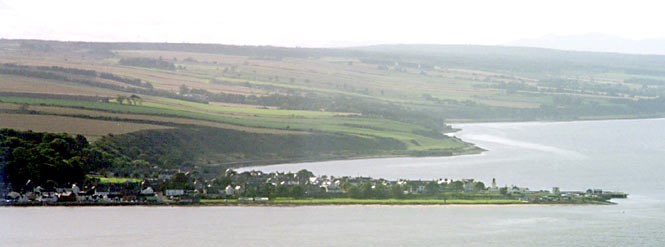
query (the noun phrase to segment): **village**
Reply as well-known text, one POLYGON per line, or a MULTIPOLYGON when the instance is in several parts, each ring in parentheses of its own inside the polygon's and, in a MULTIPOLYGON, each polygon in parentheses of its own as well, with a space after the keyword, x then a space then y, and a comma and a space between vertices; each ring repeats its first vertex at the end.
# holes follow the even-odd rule
POLYGON ((511 186, 498 187, 495 178, 488 187, 482 182, 474 179, 396 180, 392 181, 367 177, 353 177, 315 176, 311 171, 303 170, 293 173, 264 173, 260 171, 247 171, 239 173, 230 169, 216 178, 205 179, 191 172, 184 172, 180 170, 163 170, 157 177, 140 179, 134 178, 113 178, 90 176, 82 185, 72 184, 61 186, 50 184, 37 185, 28 180, 21 191, 11 191, 6 189, 2 190, 3 205, 166 205, 197 205, 207 201, 213 201, 219 204, 269 204, 277 198, 305 199, 333 199, 337 198, 385 200, 389 199, 442 201, 444 205, 448 201, 461 200, 482 203, 500 202, 554 204, 586 204, 607 203, 614 198, 627 198, 626 194, 619 192, 605 192, 599 189, 591 189, 584 191, 561 191, 555 186, 551 191, 545 190, 532 191, 525 187, 511 186))

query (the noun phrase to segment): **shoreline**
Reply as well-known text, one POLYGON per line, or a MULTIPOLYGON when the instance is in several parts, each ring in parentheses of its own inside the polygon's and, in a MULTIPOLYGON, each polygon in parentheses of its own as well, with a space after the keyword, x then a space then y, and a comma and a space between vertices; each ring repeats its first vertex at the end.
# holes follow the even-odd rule
POLYGON ((578 119, 544 120, 509 120, 511 119, 499 120, 495 119, 486 121, 480 120, 471 120, 457 119, 457 122, 455 119, 447 121, 446 124, 456 129, 453 125, 462 125, 485 124, 499 124, 522 123, 526 124, 535 123, 564 123, 587 122, 617 121, 627 121, 646 120, 650 120, 665 119, 665 116, 658 115, 660 116, 638 116, 630 117, 632 116, 609 118, 586 118, 578 119))
POLYGON ((137 203, 133 202, 111 203, 40 203, 18 204, 6 204, 0 205, 0 208, 6 208, 17 207, 21 208, 44 207, 142 207, 277 207, 306 207, 329 206, 355 206, 368 207, 375 206, 398 207, 421 206, 443 207, 450 206, 470 207, 489 206, 503 207, 506 206, 598 206, 617 205, 617 203, 609 201, 594 201, 576 202, 554 203, 539 203, 520 201, 486 202, 482 200, 472 201, 443 202, 440 200, 433 200, 429 202, 425 200, 418 202, 385 201, 333 202, 313 202, 305 199, 300 201, 278 202, 243 202, 231 201, 227 202, 219 201, 206 201, 195 203, 137 203))
MULTIPOLYGON (((313 163, 322 162, 341 161, 364 160, 398 158, 425 158, 448 157, 455 157, 473 155, 479 155, 491 150, 477 146, 475 143, 465 141, 454 133, 464 130, 458 125, 472 125, 495 124, 541 124, 564 123, 587 122, 618 121, 658 120, 659 119, 665 119, 665 116, 655 116, 651 117, 636 117, 614 118, 584 119, 558 120, 514 120, 498 121, 494 120, 482 121, 459 121, 445 122, 455 130, 448 133, 466 143, 471 144, 470 148, 458 153, 454 153, 450 155, 428 155, 420 156, 404 154, 387 154, 369 155, 346 157, 332 157, 321 159, 297 159, 287 160, 261 161, 258 163, 247 166, 230 166, 230 168, 241 170, 251 170, 260 167, 285 165, 301 163, 313 163)), ((228 164, 212 164, 215 165, 229 165, 228 164)), ((234 164, 242 163, 241 161, 234 164)))
MULTIPOLYGON (((333 157, 329 159, 304 159, 300 160, 296 159, 288 161, 276 161, 280 163, 272 163, 260 164, 248 166, 231 166, 228 168, 240 171, 249 171, 255 168, 261 167, 272 166, 287 165, 291 164, 308 163, 328 162, 341 161, 366 160, 382 159, 399 158, 426 158, 449 157, 455 157, 473 155, 480 155, 490 150, 479 147, 476 144, 470 143, 473 148, 449 155, 430 155, 418 156, 403 154, 388 154, 376 155, 354 156, 344 158, 342 157, 333 157)), ((218 165, 217 163, 212 165, 218 165)))
POLYGON ((616 205, 616 203, 598 203, 588 204, 566 203, 551 204, 539 203, 529 203, 487 204, 400 204, 323 204, 325 203, 317 204, 251 204, 231 203, 229 204, 191 204, 187 205, 183 204, 158 204, 114 205, 96 204, 98 205, 82 204, 58 205, 6 205, 0 206, 0 210, 3 208, 72 208, 76 207, 87 208, 130 207, 148 207, 152 208, 157 207, 200 207, 204 208, 209 207, 240 207, 263 208, 289 208, 312 207, 549 207, 596 206, 607 206, 616 205))

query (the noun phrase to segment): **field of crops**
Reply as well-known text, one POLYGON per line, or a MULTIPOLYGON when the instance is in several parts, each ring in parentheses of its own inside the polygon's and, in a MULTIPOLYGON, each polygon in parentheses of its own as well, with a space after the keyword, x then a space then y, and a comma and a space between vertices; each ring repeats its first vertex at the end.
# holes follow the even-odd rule
POLYGON ((198 103, 163 99, 170 104, 147 103, 142 106, 135 106, 98 102, 87 102, 59 99, 47 99, 16 97, 6 97, 0 96, 0 101, 9 103, 34 105, 34 109, 48 113, 100 117, 111 117, 128 119, 157 121, 169 123, 190 124, 244 130, 252 132, 263 132, 273 133, 299 131, 314 131, 349 134, 357 136, 393 138, 402 141, 412 150, 445 149, 457 149, 468 145, 456 139, 444 139, 415 134, 419 131, 427 131, 424 128, 390 120, 355 116, 341 116, 336 113, 325 112, 254 109, 240 107, 220 106, 214 106, 198 103), (60 106, 47 108, 43 105, 52 106, 60 106), (70 108, 65 111, 63 107, 70 108))
POLYGON ((67 133, 74 134, 81 134, 93 139, 110 134, 123 134, 141 130, 154 129, 165 129, 170 127, 158 125, 135 123, 78 118, 57 116, 40 115, 5 113, 0 113, 0 128, 10 128, 20 130, 31 130, 37 132, 67 133))
POLYGON ((37 79, 11 75, 6 75, 0 74, 0 92, 16 92, 35 93, 56 94, 77 95, 100 96, 114 96, 118 94, 118 92, 111 90, 80 85, 78 84, 53 80, 37 79))

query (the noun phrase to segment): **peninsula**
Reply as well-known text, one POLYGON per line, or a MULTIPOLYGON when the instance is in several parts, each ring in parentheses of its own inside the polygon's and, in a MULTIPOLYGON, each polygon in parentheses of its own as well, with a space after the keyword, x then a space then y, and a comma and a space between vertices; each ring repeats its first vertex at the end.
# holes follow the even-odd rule
POLYGON ((382 178, 317 176, 304 169, 296 173, 264 173, 260 171, 248 171, 239 173, 231 169, 220 171, 211 166, 202 168, 186 166, 172 169, 158 166, 142 160, 131 160, 106 146, 95 143, 90 144, 84 136, 76 135, 25 132, 8 129, 0 129, 0 196, 5 197, 4 205, 225 205, 309 205, 376 204, 399 205, 422 204, 608 204, 611 198, 625 198, 627 194, 591 189, 584 191, 561 191, 557 188, 535 191, 513 185, 500 187, 493 180, 490 186, 473 179, 398 180, 390 181, 382 178))
POLYGON ((550 191, 545 190, 531 191, 527 188, 515 186, 498 187, 494 179, 489 187, 481 181, 470 179, 455 180, 451 179, 419 180, 389 180, 366 177, 352 177, 316 176, 308 170, 302 170, 296 173, 264 173, 260 171, 248 171, 240 173, 230 169, 214 179, 204 179, 193 173, 177 171, 163 171, 155 178, 138 179, 132 178, 112 178, 93 176, 87 176, 84 185, 57 186, 52 183, 37 185, 29 181, 20 192, 12 191, 6 194, 3 205, 28 206, 40 206, 57 205, 61 206, 118 205, 166 205, 265 206, 348 205, 398 205, 497 204, 612 204, 611 199, 618 198, 626 198, 627 194, 619 192, 607 192, 597 189, 590 189, 586 191, 560 191, 556 186, 550 191))

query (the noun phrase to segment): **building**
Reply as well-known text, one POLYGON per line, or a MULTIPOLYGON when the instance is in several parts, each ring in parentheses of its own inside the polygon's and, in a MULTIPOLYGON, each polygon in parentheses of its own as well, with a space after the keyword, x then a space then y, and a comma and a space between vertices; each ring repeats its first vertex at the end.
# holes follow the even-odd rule
POLYGON ((464 179, 462 180, 463 184, 464 191, 469 192, 471 192, 475 190, 475 184, 474 179, 464 179))
POLYGON ((165 192, 165 196, 173 197, 178 196, 183 196, 185 193, 184 189, 167 189, 165 192))
POLYGON ((164 171, 160 171, 160 172, 158 175, 158 179, 162 181, 166 181, 172 179, 172 178, 175 174, 179 172, 180 171, 170 170, 162 170, 164 171))
POLYGON ((512 186, 508 188, 507 192, 510 194, 523 194, 528 192, 529 190, 528 188, 522 187, 512 186))
POLYGON ((322 183, 320 187, 324 189, 326 193, 343 193, 341 186, 341 182, 340 180, 330 181, 332 180, 327 180, 323 182, 322 183))
POLYGON ((225 195, 228 196, 233 196, 235 194, 235 190, 234 189, 231 185, 227 185, 224 191, 225 195))

